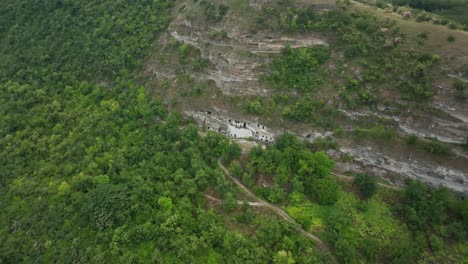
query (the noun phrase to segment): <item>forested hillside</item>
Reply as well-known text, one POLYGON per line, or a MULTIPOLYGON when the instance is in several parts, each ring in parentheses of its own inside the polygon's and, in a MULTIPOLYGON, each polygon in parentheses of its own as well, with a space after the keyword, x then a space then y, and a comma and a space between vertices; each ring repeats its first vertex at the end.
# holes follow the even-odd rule
POLYGON ((312 250, 313 244, 285 224, 273 217, 255 215, 250 209, 245 212, 249 224, 257 231, 250 237, 228 229, 221 214, 205 208, 204 191, 209 187, 231 197, 236 190, 217 167, 217 159, 238 152, 225 137, 211 132, 202 139, 194 125, 184 124, 178 113, 167 113, 157 99, 148 98, 143 88, 135 84, 131 76, 159 32, 168 24, 171 1, 24 1, 3 1, 0 7, 1 31, 0 52, 0 184, 0 263, 210 263, 269 262, 274 258, 294 255, 296 260, 311 261, 322 258, 319 251, 312 250))
MULTIPOLYGON (((109 1, 55 0, 51 1, 3 0, 0 9, 0 263, 356 263, 465 263, 468 255, 468 202, 444 187, 432 189, 417 181, 408 181, 406 188, 390 187, 367 174, 334 175, 331 171, 336 163, 322 150, 337 143, 327 139, 310 144, 287 132, 268 146, 258 145, 250 149, 241 147, 221 133, 202 130, 176 110, 175 104, 152 94, 154 88, 146 85, 155 81, 141 74, 149 58, 156 57, 158 39, 166 30, 174 16, 183 11, 173 0, 131 0, 109 1), (267 201, 287 213, 287 217, 251 199, 239 186, 249 189, 258 201, 267 201), (221 166, 229 166, 229 174, 221 166), (231 175, 241 184, 230 180, 231 175)), ((283 116, 296 121, 309 121, 325 127, 335 127, 335 120, 321 120, 321 114, 336 113, 322 102, 314 102, 313 93, 322 82, 320 69, 333 55, 331 49, 324 46, 296 49, 287 46, 267 67, 271 72, 261 80, 280 92, 292 89, 308 93, 299 101, 288 104, 283 116)), ((385 44, 386 36, 373 26, 376 17, 358 14, 340 17, 341 11, 316 16, 313 12, 289 10, 290 14, 282 19, 281 30, 302 31, 319 28, 325 32, 338 31, 336 45, 351 57, 372 56, 379 51, 373 44, 385 44), (360 27, 370 28, 371 36, 362 35, 360 27)), ((401 92, 411 101, 425 100, 432 95, 426 85, 431 65, 438 58, 428 55, 423 57, 402 53, 420 75, 409 75, 401 92)), ((350 104, 373 104, 373 98, 357 80, 349 79, 341 92, 350 104)), ((211 67, 208 61, 192 58, 200 54, 194 47, 172 42, 181 57, 180 66, 199 70, 211 67)), ((221 21, 228 11, 228 6, 218 5, 212 10, 209 1, 200 1, 213 23, 221 21)), ((205 93, 201 83, 192 83, 188 73, 177 73, 186 78, 187 82, 176 81, 155 87, 162 90, 173 84, 181 92, 186 85, 205 93)), ((382 74, 373 64, 367 64, 369 83, 382 74)), ((392 138, 394 134, 368 129, 352 133, 357 136, 367 133, 392 138)), ((214 32, 211 37, 223 39, 223 34, 214 32)), ((271 18, 267 12, 263 18, 266 24, 271 18)), ((262 111, 253 102, 252 111, 262 111)), ((259 22, 258 27, 269 26, 259 22)), ((408 68, 394 70, 399 73, 408 68)))

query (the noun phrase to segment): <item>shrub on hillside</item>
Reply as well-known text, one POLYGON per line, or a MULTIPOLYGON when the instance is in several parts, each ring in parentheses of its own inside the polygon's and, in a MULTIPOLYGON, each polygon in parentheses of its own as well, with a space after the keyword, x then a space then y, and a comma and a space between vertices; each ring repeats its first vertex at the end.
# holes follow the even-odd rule
POLYGON ((375 178, 367 174, 358 174, 353 182, 358 186, 361 193, 365 198, 370 198, 375 192, 377 188, 377 183, 375 178))
POLYGON ((467 85, 466 83, 460 80, 456 80, 453 86, 455 90, 455 98, 462 101, 465 100, 465 93, 464 91, 467 85))
POLYGON ((429 14, 425 12, 422 12, 417 15, 416 20, 417 22, 421 22, 430 21, 432 19, 430 15, 429 14))
POLYGON ((440 155, 449 155, 451 152, 450 147, 447 145, 435 139, 430 139, 432 140, 421 142, 423 149, 427 152, 431 154, 440 155))
POLYGON ((450 23, 449 25, 448 23, 448 28, 452 30, 456 30, 458 28, 456 24, 452 23, 450 23))

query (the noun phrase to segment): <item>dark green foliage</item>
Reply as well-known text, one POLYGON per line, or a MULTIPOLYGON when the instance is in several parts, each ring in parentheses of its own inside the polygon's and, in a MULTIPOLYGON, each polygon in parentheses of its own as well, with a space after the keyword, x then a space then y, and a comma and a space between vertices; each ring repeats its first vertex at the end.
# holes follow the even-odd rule
POLYGON ((325 107, 325 103, 321 101, 315 100, 310 97, 305 97, 298 101, 293 108, 285 108, 282 113, 284 116, 297 121, 315 121, 312 119, 316 118, 315 113, 319 111, 325 107))
POLYGON ((373 177, 367 174, 358 174, 355 179, 354 182, 359 188, 362 195, 366 198, 370 198, 376 192, 377 188, 377 183, 375 177, 373 177))
POLYGON ((415 263, 415 262, 417 258, 420 253, 419 249, 416 244, 417 243, 410 241, 412 240, 403 239, 405 240, 393 240, 390 244, 388 255, 392 261, 391 263, 397 264, 401 263, 408 264, 415 263))
POLYGON ((356 261, 356 253, 357 255, 356 249, 352 244, 345 239, 338 239, 335 243, 335 248, 337 257, 343 262, 341 263, 355 263, 356 261))
MULTIPOLYGON (((264 253, 280 251, 285 238, 295 245, 289 249, 298 261, 311 256, 298 253, 310 247, 310 242, 299 240, 296 232, 282 232, 277 241, 267 240, 276 246, 265 247, 265 241, 256 236, 248 238, 229 231, 218 214, 204 210, 203 192, 209 187, 215 187, 223 197, 223 207, 229 212, 238 207, 232 184, 216 170, 217 158, 224 155, 233 158, 238 157, 239 149, 218 133, 210 133, 202 139, 193 125, 186 125, 181 129, 181 116, 177 114, 166 115, 159 104, 145 97, 142 89, 130 83, 118 84, 113 91, 85 83, 78 83, 57 94, 50 88, 40 88, 12 83, 0 86, 1 117, 0 164, 2 173, 0 199, 2 203, 0 257, 8 263, 20 263, 24 257, 45 262, 89 261, 97 256, 107 256, 99 262, 123 263, 135 250, 141 262, 150 262, 152 258, 171 260, 174 255, 183 263, 198 261, 205 264, 205 257, 215 253, 227 262, 255 260, 270 263, 272 255, 264 253), (151 120, 164 119, 164 123, 155 121, 148 123, 143 118, 148 112, 151 120), (9 122, 21 112, 20 122, 9 122), (76 239, 71 257, 70 239, 76 239), (34 249, 34 243, 41 243, 41 248, 34 249)), ((243 222, 258 221, 256 215, 246 212, 243 222)), ((272 196, 271 200, 280 201, 281 196, 272 196)))
POLYGON ((314 141, 312 145, 316 150, 322 150, 335 149, 339 149, 339 144, 330 137, 325 137, 327 138, 319 138, 315 140, 314 141))
POLYGON ((285 134, 277 139, 276 143, 270 146, 266 151, 261 149, 253 149, 250 154, 249 165, 261 174, 269 175, 270 173, 274 175, 275 188, 261 188, 257 191, 264 197, 273 202, 278 202, 284 199, 285 195, 282 188, 288 191, 294 190, 305 193, 317 201, 322 204, 332 204, 336 201, 339 187, 334 179, 328 174, 334 165, 334 162, 323 152, 312 152, 301 142, 295 137, 289 134, 285 134))
POLYGON ((461 6, 464 6, 468 4, 466 0, 428 0, 424 1, 418 0, 392 0, 393 3, 399 5, 408 5, 415 8, 430 11, 445 9, 458 8, 461 6))
POLYGON ((240 177, 243 175, 243 170, 238 161, 236 160, 234 160, 231 164, 229 168, 230 173, 235 177, 239 178, 240 177))
POLYGON ((429 153, 437 155, 447 155, 451 154, 451 148, 447 145, 435 139, 431 139, 427 141, 421 141, 422 148, 429 153))
POLYGON ((263 113, 264 111, 264 107, 262 102, 263 100, 259 97, 257 97, 245 103, 244 106, 245 112, 250 114, 254 114, 258 115, 263 113))
POLYGON ((427 99, 431 97, 433 93, 430 83, 431 77, 430 70, 432 69, 433 65, 437 63, 439 59, 439 57, 435 55, 431 56, 432 55, 424 53, 422 54, 410 54, 406 66, 408 67, 410 80, 405 80, 400 83, 400 90, 402 93, 404 99, 409 99, 418 101, 422 101, 427 99))
POLYGON ((0 80, 4 81, 7 75, 10 80, 44 82, 70 78, 71 76, 62 76, 62 72, 72 72, 73 76, 89 79, 104 79, 113 78, 118 75, 127 75, 140 64, 141 59, 155 38, 157 32, 165 28, 169 17, 165 11, 171 5, 172 1, 149 1, 143 0, 131 1, 93 1, 89 3, 81 1, 51 1, 47 3, 23 0, 7 0, 2 2, 0 9, 1 18, 4 22, 1 27, 0 40, 0 62, 0 80))
POLYGON ((414 232, 422 232, 429 235, 431 230, 436 238, 431 239, 435 241, 441 239, 438 237, 447 238, 453 238, 457 240, 466 238, 468 224, 468 202, 450 194, 446 188, 442 187, 432 190, 419 182, 408 180, 407 185, 402 198, 402 204, 396 206, 396 211, 414 232), (447 232, 441 230, 449 230, 447 232))
POLYGON ((250 224, 255 219, 255 215, 253 211, 250 206, 246 203, 242 206, 242 214, 237 218, 239 222, 247 224, 250 224))
POLYGON ((211 36, 209 37, 215 40, 222 40, 227 38, 227 36, 228 36, 226 31, 222 30, 223 31, 214 31, 210 32, 209 36, 211 36))
POLYGON ((466 15, 466 14, 468 10, 468 4, 463 5, 465 6, 458 6, 453 8, 447 9, 442 9, 436 10, 433 12, 444 17, 446 17, 463 25, 465 29, 466 28, 468 24, 468 19, 466 15))
POLYGON ((449 23, 448 25, 449 29, 456 30, 457 29, 457 25, 453 24, 454 23, 449 23))
POLYGON ((455 97, 457 100, 464 101, 465 99, 465 90, 468 85, 464 82, 460 80, 456 80, 453 85, 453 86, 455 90, 455 97))
POLYGON ((380 140, 378 141, 390 143, 397 138, 397 134, 395 130, 390 128, 386 128, 382 126, 377 126, 369 129, 363 129, 359 128, 352 131, 353 137, 365 139, 365 138, 369 139, 380 140))
POLYGON ((363 250, 363 254, 366 259, 369 263, 377 263, 378 258, 379 254, 379 243, 378 239, 372 238, 366 238, 363 242, 362 248, 363 250))
POLYGON ((440 22, 441 25, 446 25, 450 22, 446 19, 442 19, 440 22))
POLYGON ((447 37, 447 41, 451 43, 451 42, 455 42, 456 38, 452 35, 450 35, 447 37))
POLYGON ((234 143, 231 143, 227 148, 226 154, 228 159, 235 159, 239 158, 240 154, 241 154, 241 150, 238 144, 234 143))
POLYGON ((338 197, 338 191, 339 187, 335 180, 330 177, 325 178, 317 179, 313 181, 309 190, 306 186, 306 192, 310 193, 310 195, 316 199, 319 204, 326 205, 333 205, 337 201, 338 197))
MULTIPOLYGON (((341 89, 339 93, 348 108, 352 109, 356 108, 361 105, 375 106, 376 100, 375 96, 365 89, 363 85, 360 81, 354 79, 350 79, 347 83, 345 87, 341 89)), ((379 79, 379 74, 375 72, 367 72, 365 76, 366 81, 374 81, 379 79)))
POLYGON ((406 143, 410 146, 415 146, 431 154, 436 155, 443 156, 441 155, 447 156, 452 154, 452 150, 451 150, 450 146, 436 139, 420 139, 415 135, 411 135, 405 138, 406 143))
POLYGON ((302 122, 306 121, 322 127, 328 128, 330 129, 336 126, 336 122, 341 118, 342 118, 343 114, 336 109, 325 104, 323 101, 315 99, 311 96, 305 96, 300 99, 292 106, 287 106, 283 108, 282 115, 287 118, 295 121, 302 122))
POLYGON ((321 64, 323 64, 330 56, 330 49, 323 46, 318 46, 311 48, 306 48, 294 49, 288 46, 283 51, 281 57, 273 62, 271 66, 271 73, 265 76, 265 80, 276 89, 285 90, 296 89, 303 92, 314 90, 322 83, 318 73, 321 64))
POLYGON ((234 193, 229 192, 227 193, 226 193, 224 198, 223 201, 222 206, 224 210, 228 212, 232 212, 236 207, 237 205, 237 201, 233 194, 234 193))
POLYGON ((417 36, 422 39, 427 39, 428 37, 428 32, 423 32, 417 35, 417 36))
POLYGON ((121 225, 123 223, 125 223, 131 211, 127 210, 130 205, 129 193, 127 188, 123 185, 115 185, 105 184, 97 187, 89 192, 87 204, 88 206, 88 214, 91 222, 100 230, 121 225))
MULTIPOLYGON (((181 42, 175 41, 171 41, 169 47, 176 52, 178 56, 178 60, 181 65, 187 66, 191 66, 193 71, 201 71, 207 68, 210 64, 209 60, 201 57, 201 53, 200 50, 191 45, 181 42)), ((184 77, 180 79, 187 79, 193 82, 190 76, 184 77)), ((200 94, 199 91, 195 93, 200 94)))
POLYGON ((227 14, 229 7, 223 4, 221 4, 217 6, 209 1, 205 0, 204 0, 200 2, 200 4, 204 9, 204 14, 207 20, 207 21, 214 22, 220 22, 224 17, 227 14))
POLYGON ((429 21, 431 20, 431 16, 427 13, 426 12, 423 12, 419 13, 416 17, 416 21, 419 22, 424 22, 429 21))
POLYGON ((468 1, 464 0, 428 0, 424 1, 418 0, 391 0, 392 3, 398 5, 403 6, 407 5, 415 8, 432 12, 444 17, 446 18, 441 21, 436 20, 434 21, 444 25, 450 24, 455 25, 452 23, 449 24, 449 19, 468 26, 468 18, 466 14, 468 10, 468 1))
POLYGON ((416 145, 418 142, 418 137, 416 135, 412 134, 413 135, 409 135, 406 139, 406 143, 411 146, 416 145))

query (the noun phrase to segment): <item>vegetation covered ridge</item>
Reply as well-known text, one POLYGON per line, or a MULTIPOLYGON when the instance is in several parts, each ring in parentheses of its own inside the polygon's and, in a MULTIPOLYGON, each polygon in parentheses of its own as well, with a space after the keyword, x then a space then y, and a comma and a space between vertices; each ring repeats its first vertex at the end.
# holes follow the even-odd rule
MULTIPOLYGON (((455 263, 464 261, 468 253, 468 202, 442 187, 431 189, 417 181, 409 181, 403 190, 384 188, 372 174, 358 174, 351 180, 333 176, 331 172, 335 163, 326 153, 290 134, 280 135, 273 145, 253 147, 249 152, 219 133, 202 131, 176 111, 175 103, 148 94, 150 81, 139 75, 146 59, 150 57, 158 38, 166 29, 174 15, 184 10, 177 1, 163 0, 78 1, 74 0, 35 1, 31 0, 4 0, 0 6, 0 212, 0 263, 347 263, 455 263), (238 187, 270 209, 238 202, 246 196, 238 187)), ((299 99, 283 115, 295 121, 321 121, 314 111, 334 115, 325 102, 311 102, 326 76, 317 73, 333 56, 333 46, 295 49, 287 48, 273 60, 263 81, 279 92, 297 90, 299 99)), ((325 32, 335 25, 350 30, 350 34, 338 35, 340 48, 352 59, 375 55, 372 42, 384 43, 378 29, 372 26, 374 18, 359 13, 340 17, 341 11, 326 13, 314 18, 315 13, 289 10, 278 23, 291 33, 310 30, 309 25, 315 25, 325 32), (360 26, 370 29, 371 35, 363 36, 360 26), (347 39, 356 45, 345 46, 347 39)), ((413 65, 421 65, 407 82, 408 90, 402 90, 409 100, 424 101, 433 95, 424 93, 431 68, 438 58, 411 56, 413 65)), ((221 23, 233 9, 230 1, 188 1, 200 5, 209 23, 221 23)), ((190 58, 201 53, 184 44, 175 44, 184 67, 200 72, 212 66, 208 60, 190 58)), ((373 100, 359 79, 351 78, 342 84, 355 102, 373 106, 373 100)), ((186 84, 196 91, 186 95, 203 96, 205 83, 192 83, 190 72, 178 73, 185 81, 166 82, 156 88, 166 91, 171 85, 182 90, 186 84)), ((240 10, 251 5, 247 0, 231 1, 240 10)), ((333 123, 324 121, 323 127, 334 127, 333 123)), ((221 33, 211 37, 223 39, 227 36, 221 33)), ((279 1, 286 6, 291 1, 279 1)))

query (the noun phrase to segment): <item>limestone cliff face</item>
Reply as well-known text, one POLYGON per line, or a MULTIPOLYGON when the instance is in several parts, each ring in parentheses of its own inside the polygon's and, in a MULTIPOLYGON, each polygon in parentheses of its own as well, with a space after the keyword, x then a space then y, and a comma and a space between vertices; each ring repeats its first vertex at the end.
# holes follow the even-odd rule
POLYGON ((209 131, 215 131, 226 135, 232 138, 249 139, 265 143, 272 143, 278 133, 267 127, 255 121, 244 119, 237 120, 229 115, 224 115, 221 113, 203 110, 195 111, 188 110, 184 112, 187 116, 192 117, 199 125, 209 131))
MULTIPOLYGON (((411 159, 401 159, 375 149, 358 146, 350 147, 342 147, 337 150, 333 150, 326 152, 332 157, 339 161, 341 155, 346 154, 353 157, 353 162, 338 162, 336 169, 341 172, 348 171, 370 171, 374 174, 387 179, 392 183, 396 185, 403 185, 404 178, 418 179, 433 186, 444 185, 450 189, 467 194, 468 194, 468 175, 462 171, 447 167, 411 159)), ((273 142, 276 136, 282 133, 282 132, 266 127, 258 122, 246 119, 237 120, 228 113, 222 113, 202 110, 196 111, 187 110, 185 114, 193 118, 200 126, 210 131, 216 131, 233 138, 242 139, 251 139, 266 144, 273 142)), ((311 131, 310 132, 296 135, 306 140, 313 141, 319 138, 323 138, 333 136, 333 131, 323 133, 311 131)))
MULTIPOLYGON (((188 72, 190 76, 196 80, 214 83, 224 97, 242 98, 250 96, 271 97, 273 92, 260 80, 265 71, 263 66, 271 62, 272 58, 287 45, 296 48, 317 45, 328 45, 329 40, 320 34, 310 33, 292 35, 277 31, 249 31, 249 23, 254 23, 255 17, 269 1, 251 0, 245 14, 238 11, 230 12, 222 21, 215 23, 206 23, 193 1, 186 1, 183 12, 177 12, 167 32, 160 40, 160 45, 165 45, 174 40, 188 44, 199 50, 201 57, 210 61, 212 67, 200 72, 188 72)), ((465 165, 446 164, 390 151, 354 143, 343 146, 337 150, 330 150, 329 154, 337 161, 336 169, 340 171, 366 171, 387 179, 395 184, 401 184, 404 178, 418 179, 434 186, 441 184, 453 190, 468 193, 468 153, 461 147, 453 148, 458 160, 466 161, 465 165), (352 157, 352 161, 343 162, 341 158, 344 154, 352 157)), ((423 113, 416 116, 411 112, 397 112, 390 106, 378 105, 374 111, 351 111, 344 108, 339 110, 350 120, 365 122, 372 117, 391 123, 401 135, 415 134, 421 137, 431 137, 450 144, 465 144, 468 133, 468 110, 466 105, 449 100, 447 84, 440 84, 436 95, 430 105, 439 111, 438 115, 423 113)), ((201 109, 199 105, 192 105, 189 99, 180 106, 185 115, 194 119, 200 127, 222 133, 230 137, 250 139, 266 144, 273 142, 277 136, 286 131, 293 133, 310 142, 319 138, 332 137, 334 133, 305 124, 298 128, 284 127, 277 125, 268 127, 262 124, 270 123, 259 117, 254 117, 244 114, 240 111, 232 111, 218 102, 218 98, 214 94, 211 101, 207 102, 201 109)), ((161 63, 147 70, 157 79, 175 82, 178 73, 172 68, 161 63)), ((306 6, 306 1, 297 1, 306 6)), ((329 65, 326 67, 338 67, 338 65, 329 65)), ((353 131, 351 126, 347 131, 353 131)))

